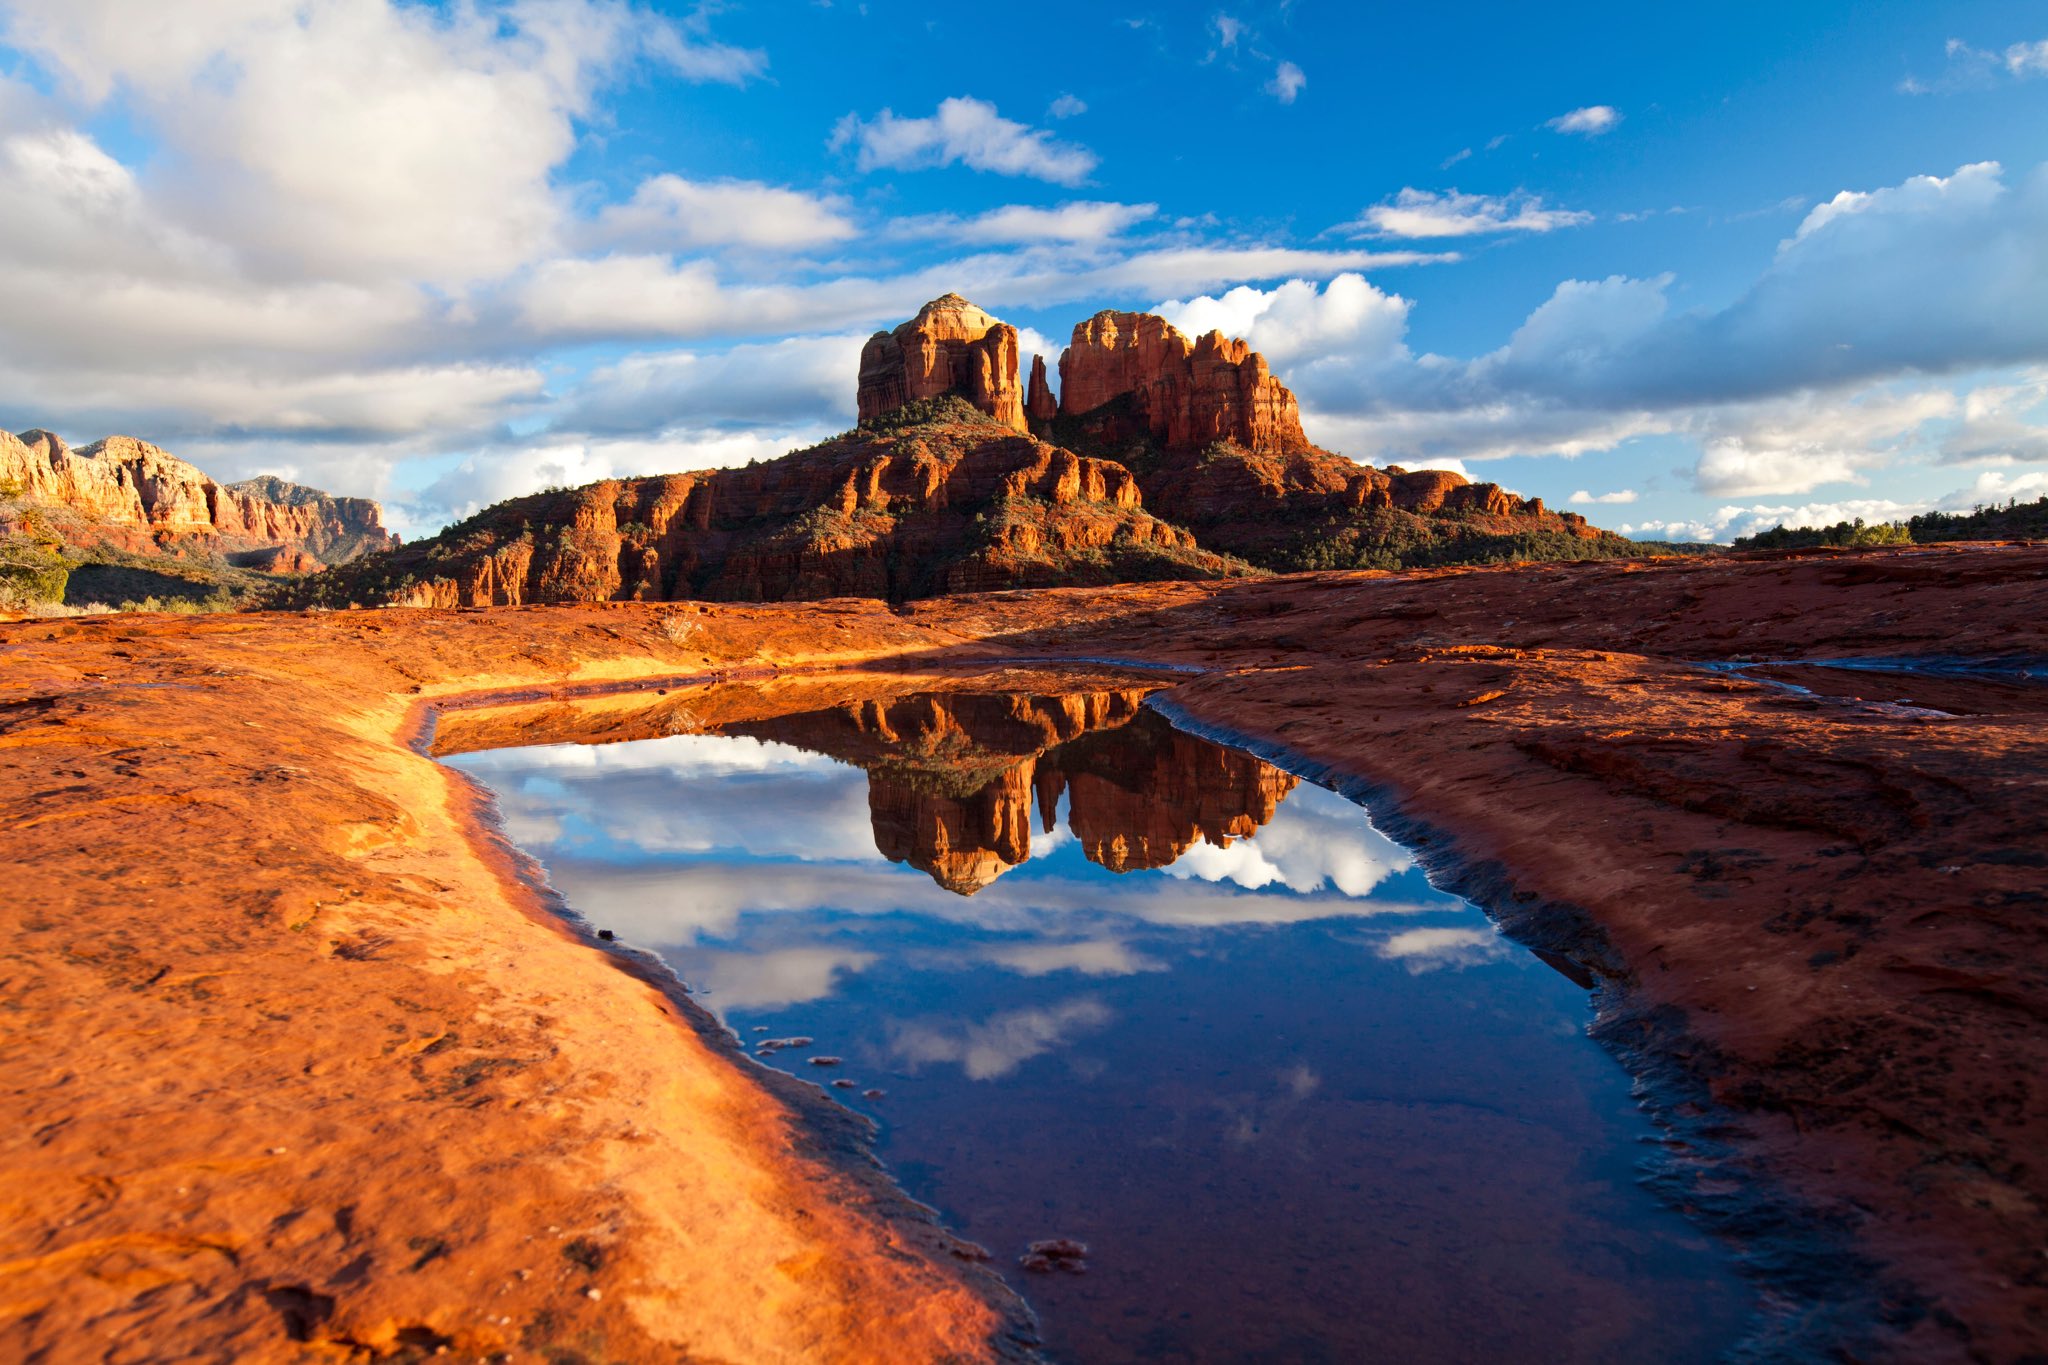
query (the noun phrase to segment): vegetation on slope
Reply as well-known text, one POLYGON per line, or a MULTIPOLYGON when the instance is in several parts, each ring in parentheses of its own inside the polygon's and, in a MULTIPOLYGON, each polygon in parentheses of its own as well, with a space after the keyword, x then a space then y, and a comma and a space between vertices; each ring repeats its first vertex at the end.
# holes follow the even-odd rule
POLYGON ((1273 567, 1288 570, 1333 569, 1402 569, 1502 563, 1596 560, 1634 557, 1650 552, 1636 543, 1608 533, 1590 538, 1563 531, 1541 528, 1517 529, 1500 526, 1500 520, 1461 512, 1424 515, 1393 509, 1362 510, 1344 521, 1306 531, 1294 545, 1277 557, 1273 567))
POLYGON ((252 605, 276 587, 276 576, 233 565, 223 556, 190 544, 152 554, 137 553, 97 538, 95 525, 74 511, 24 498, 17 487, 0 483, 0 611, 61 614, 103 609, 187 612, 229 610, 252 605))
POLYGON ((2005 506, 1980 505, 1968 513, 1931 512, 1913 517, 1907 524, 1913 538, 1918 544, 1954 541, 2016 539, 2048 539, 2048 495, 2027 504, 2010 499, 2005 506))

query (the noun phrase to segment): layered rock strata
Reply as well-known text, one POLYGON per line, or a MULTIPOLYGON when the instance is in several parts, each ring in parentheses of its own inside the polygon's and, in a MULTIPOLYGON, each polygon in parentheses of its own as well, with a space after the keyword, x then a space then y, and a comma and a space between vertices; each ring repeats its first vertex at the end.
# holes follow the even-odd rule
POLYGON ((1034 353, 1025 402, 1026 416, 1034 431, 1042 433, 1045 426, 1058 415, 1058 405, 1049 386, 1047 370, 1043 356, 1034 353))
POLYGON ((855 596, 902 598, 1001 588, 1167 577, 1215 577, 1234 571, 1228 562, 1199 548, 1191 534, 1145 513, 1135 478, 1121 465, 1074 454, 984 420, 914 428, 891 434, 858 432, 763 465, 602 483, 514 500, 426 541, 308 584, 309 602, 360 600, 419 606, 492 605, 619 599, 787 600, 855 596))
POLYGON ((862 422, 919 400, 955 393, 1003 425, 1019 431, 1027 431, 1024 398, 1018 382, 1019 353, 1017 329, 998 321, 959 295, 950 293, 926 304, 914 318, 890 332, 876 332, 862 349, 856 404, 862 422))
POLYGON ((1061 361, 1060 414, 1077 418, 1122 401, 1121 435, 1126 438, 1147 436, 1168 449, 1199 449, 1224 441, 1263 455, 1308 449, 1295 396, 1269 371, 1265 359, 1245 342, 1211 331, 1193 342, 1160 316, 1106 310, 1077 325, 1061 361))
POLYGON ((113 436, 74 450, 54 434, 37 428, 19 437, 0 431, 0 485, 31 501, 69 513, 64 528, 70 540, 108 543, 139 553, 172 546, 195 546, 231 556, 246 555, 259 565, 297 572, 343 561, 397 543, 383 524, 381 508, 371 500, 333 496, 270 476, 225 486, 189 463, 152 444, 124 436, 113 436))

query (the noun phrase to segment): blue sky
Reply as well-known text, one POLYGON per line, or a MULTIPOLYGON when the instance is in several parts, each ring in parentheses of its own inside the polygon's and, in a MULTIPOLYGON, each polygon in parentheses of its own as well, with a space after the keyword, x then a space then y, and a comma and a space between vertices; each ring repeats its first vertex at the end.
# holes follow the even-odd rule
POLYGON ((1100 307, 1159 308, 1185 327, 1248 335, 1300 395, 1310 436, 1363 461, 1458 468, 1639 534, 1722 538, 1774 522, 1886 515, 2048 492, 2048 18, 2039 3, 1373 6, 1329 3, 984 7, 770 0, 702 8, 573 0, 443 6, 372 0, 0 0, 0 310, 0 427, 47 426, 79 442, 118 430, 156 440, 226 478, 268 471, 385 500, 403 529, 425 532, 479 504, 540 485, 764 458, 849 426, 860 339, 952 287, 1017 325, 1051 363, 1074 323, 1100 307))

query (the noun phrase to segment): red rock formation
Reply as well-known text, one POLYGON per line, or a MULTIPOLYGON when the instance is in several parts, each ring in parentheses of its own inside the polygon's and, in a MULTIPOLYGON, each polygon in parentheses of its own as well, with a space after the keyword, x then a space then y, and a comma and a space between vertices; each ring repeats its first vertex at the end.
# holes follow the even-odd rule
MULTIPOLYGON (((572 492, 517 499, 367 574, 334 576, 309 600, 331 604, 486 605, 609 599, 787 600, 853 595, 901 598, 1016 587, 1213 576, 1245 570, 1214 550, 1272 568, 1454 559, 1468 541, 1474 558, 1499 559, 1540 531, 1597 540, 1585 523, 1443 471, 1376 470, 1311 446, 1302 432, 1296 400, 1246 344, 1212 332, 1192 342, 1156 315, 1103 312, 1079 325, 1060 363, 1065 389, 1055 403, 1042 357, 1034 357, 1027 399, 1017 384, 1017 333, 956 294, 943 295, 892 332, 876 333, 863 351, 858 396, 862 431, 758 466, 598 484, 572 492), (917 422, 872 423, 906 404, 951 393, 996 420, 991 425, 940 405, 917 422), (1134 467, 1118 461, 1134 442, 1146 446, 1134 467)), ((1608 536, 1609 553, 1630 548, 1608 536)))
POLYGON ((361 601, 422 606, 493 605, 585 600, 691 598, 752 601, 861 596, 901 598, 1012 587, 1118 581, 1119 577, 1216 577, 1232 571, 1225 560, 1200 550, 1191 534, 1146 513, 1134 476, 1124 467, 977 423, 924 425, 890 433, 860 432, 757 466, 599 483, 568 492, 539 494, 500 505, 486 520, 308 585, 320 601, 361 601))
POLYGON ((1025 403, 1026 417, 1035 430, 1040 430, 1058 414, 1058 405, 1051 392, 1044 357, 1034 353, 1025 403))
POLYGON ((913 319, 890 332, 876 332, 862 350, 857 395, 858 414, 862 422, 924 398, 956 393, 1000 422, 1019 431, 1028 430, 1018 378, 1019 352, 1017 332, 958 295, 949 293, 926 304, 913 319))
POLYGON ((55 434, 33 429, 19 438, 0 431, 0 483, 28 500, 71 513, 64 528, 69 538, 84 543, 111 542, 131 550, 193 545, 227 555, 251 554, 285 572, 334 563, 394 544, 375 501, 337 497, 271 477, 223 486, 192 465, 151 444, 117 435, 73 451, 55 434))
POLYGON ((1169 450, 1198 450, 1221 440, 1258 453, 1284 453, 1308 448, 1294 395, 1268 371, 1264 358, 1244 343, 1212 332, 1192 342, 1160 316, 1104 311, 1075 327, 1070 345, 1061 358, 1062 389, 1058 411, 1065 416, 1085 417, 1122 398, 1129 400, 1122 439, 1147 435, 1169 450))

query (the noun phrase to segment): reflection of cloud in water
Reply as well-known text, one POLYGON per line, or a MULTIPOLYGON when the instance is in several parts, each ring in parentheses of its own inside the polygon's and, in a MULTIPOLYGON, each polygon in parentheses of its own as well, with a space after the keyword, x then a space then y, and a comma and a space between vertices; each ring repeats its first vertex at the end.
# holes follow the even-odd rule
MULTIPOLYGON (((776 742, 736 736, 686 735, 600 746, 567 744, 469 754, 451 761, 494 787, 511 838, 527 847, 553 846, 556 853, 593 852, 602 847, 630 847, 649 854, 730 851, 762 858, 879 863, 868 805, 866 774, 839 761, 776 742)), ((1166 872, 1178 879, 1232 884, 1250 890, 1279 886, 1304 895, 1329 888, 1347 896, 1366 897, 1379 882, 1414 865, 1411 855, 1370 827, 1359 807, 1334 793, 1304 783, 1287 798, 1266 828, 1226 849, 1200 840, 1166 872)), ((1050 834, 1033 832, 1031 851, 1034 862, 1074 841, 1063 823, 1050 834)))
POLYGON ((1316 1071, 1304 1063, 1298 1063, 1280 1073, 1282 1087, 1296 1099, 1305 1099, 1321 1085, 1320 1077, 1316 1071))
POLYGON ((798 860, 884 862, 874 843, 864 773, 829 758, 778 743, 743 737, 691 735, 599 746, 566 744, 464 755, 450 761, 494 788, 510 837, 530 849, 549 844, 567 848, 625 846, 647 853, 699 853, 717 850, 798 860))
POLYGON ((1507 952, 1504 941, 1490 929, 1439 927, 1424 927, 1393 933, 1381 942, 1377 950, 1382 958, 1403 963, 1412 974, 1444 969, 1460 969, 1498 959, 1507 952))
POLYGON ((1044 832, 1034 825, 1031 837, 1030 857, 1034 859, 1045 857, 1073 841, 1073 835, 1064 823, 1065 815, 1065 805, 1063 799, 1060 815, 1061 822, 1052 831, 1044 832))
POLYGON ((1113 1018, 1112 1010, 1095 999, 1083 997, 1047 1007, 1001 1012, 980 1023, 895 1023, 890 1026, 890 1053, 913 1066, 936 1063, 958 1063, 967 1077, 976 1080, 994 1079, 1014 1071, 1023 1062, 1061 1047, 1081 1034, 1104 1028, 1113 1018))
POLYGON ((680 945, 733 932, 742 913, 838 911, 861 917, 908 913, 996 932, 1072 935, 1091 924, 1130 921, 1176 927, 1298 923, 1323 918, 1442 912, 1448 906, 1389 900, 1358 900, 1330 891, 1306 895, 1259 893, 1230 886, 1146 878, 1105 882, 1056 876, 1005 879, 968 901, 916 874, 890 866, 756 863, 706 859, 677 864, 623 865, 590 859, 549 857, 550 880, 590 920, 648 945, 680 945))
POLYGON ((1368 825, 1360 808, 1336 793, 1304 783, 1283 802, 1272 821, 1253 836, 1221 849, 1202 840, 1166 871, 1174 877, 1230 882, 1253 890, 1277 883, 1304 895, 1329 886, 1348 896, 1365 897, 1382 879, 1408 870, 1413 864, 1412 855, 1368 825))
POLYGON ((1121 976, 1142 972, 1166 970, 1166 964, 1148 956, 1118 939, 1026 944, 1004 944, 987 949, 982 956, 988 961, 1026 976, 1038 976, 1069 970, 1096 976, 1121 976))
POLYGON ((1223 1115, 1222 1137, 1231 1146, 1246 1147, 1275 1131, 1293 1115, 1321 1086, 1321 1076, 1306 1063, 1297 1063, 1277 1073, 1277 1084, 1270 1093, 1218 1098, 1223 1115))
POLYGON ((755 952, 707 952, 693 959, 690 984, 708 997, 708 1003, 722 1015, 736 1009, 773 1008, 810 1002, 833 995, 841 971, 861 971, 878 959, 875 953, 818 946, 773 949, 755 952))

